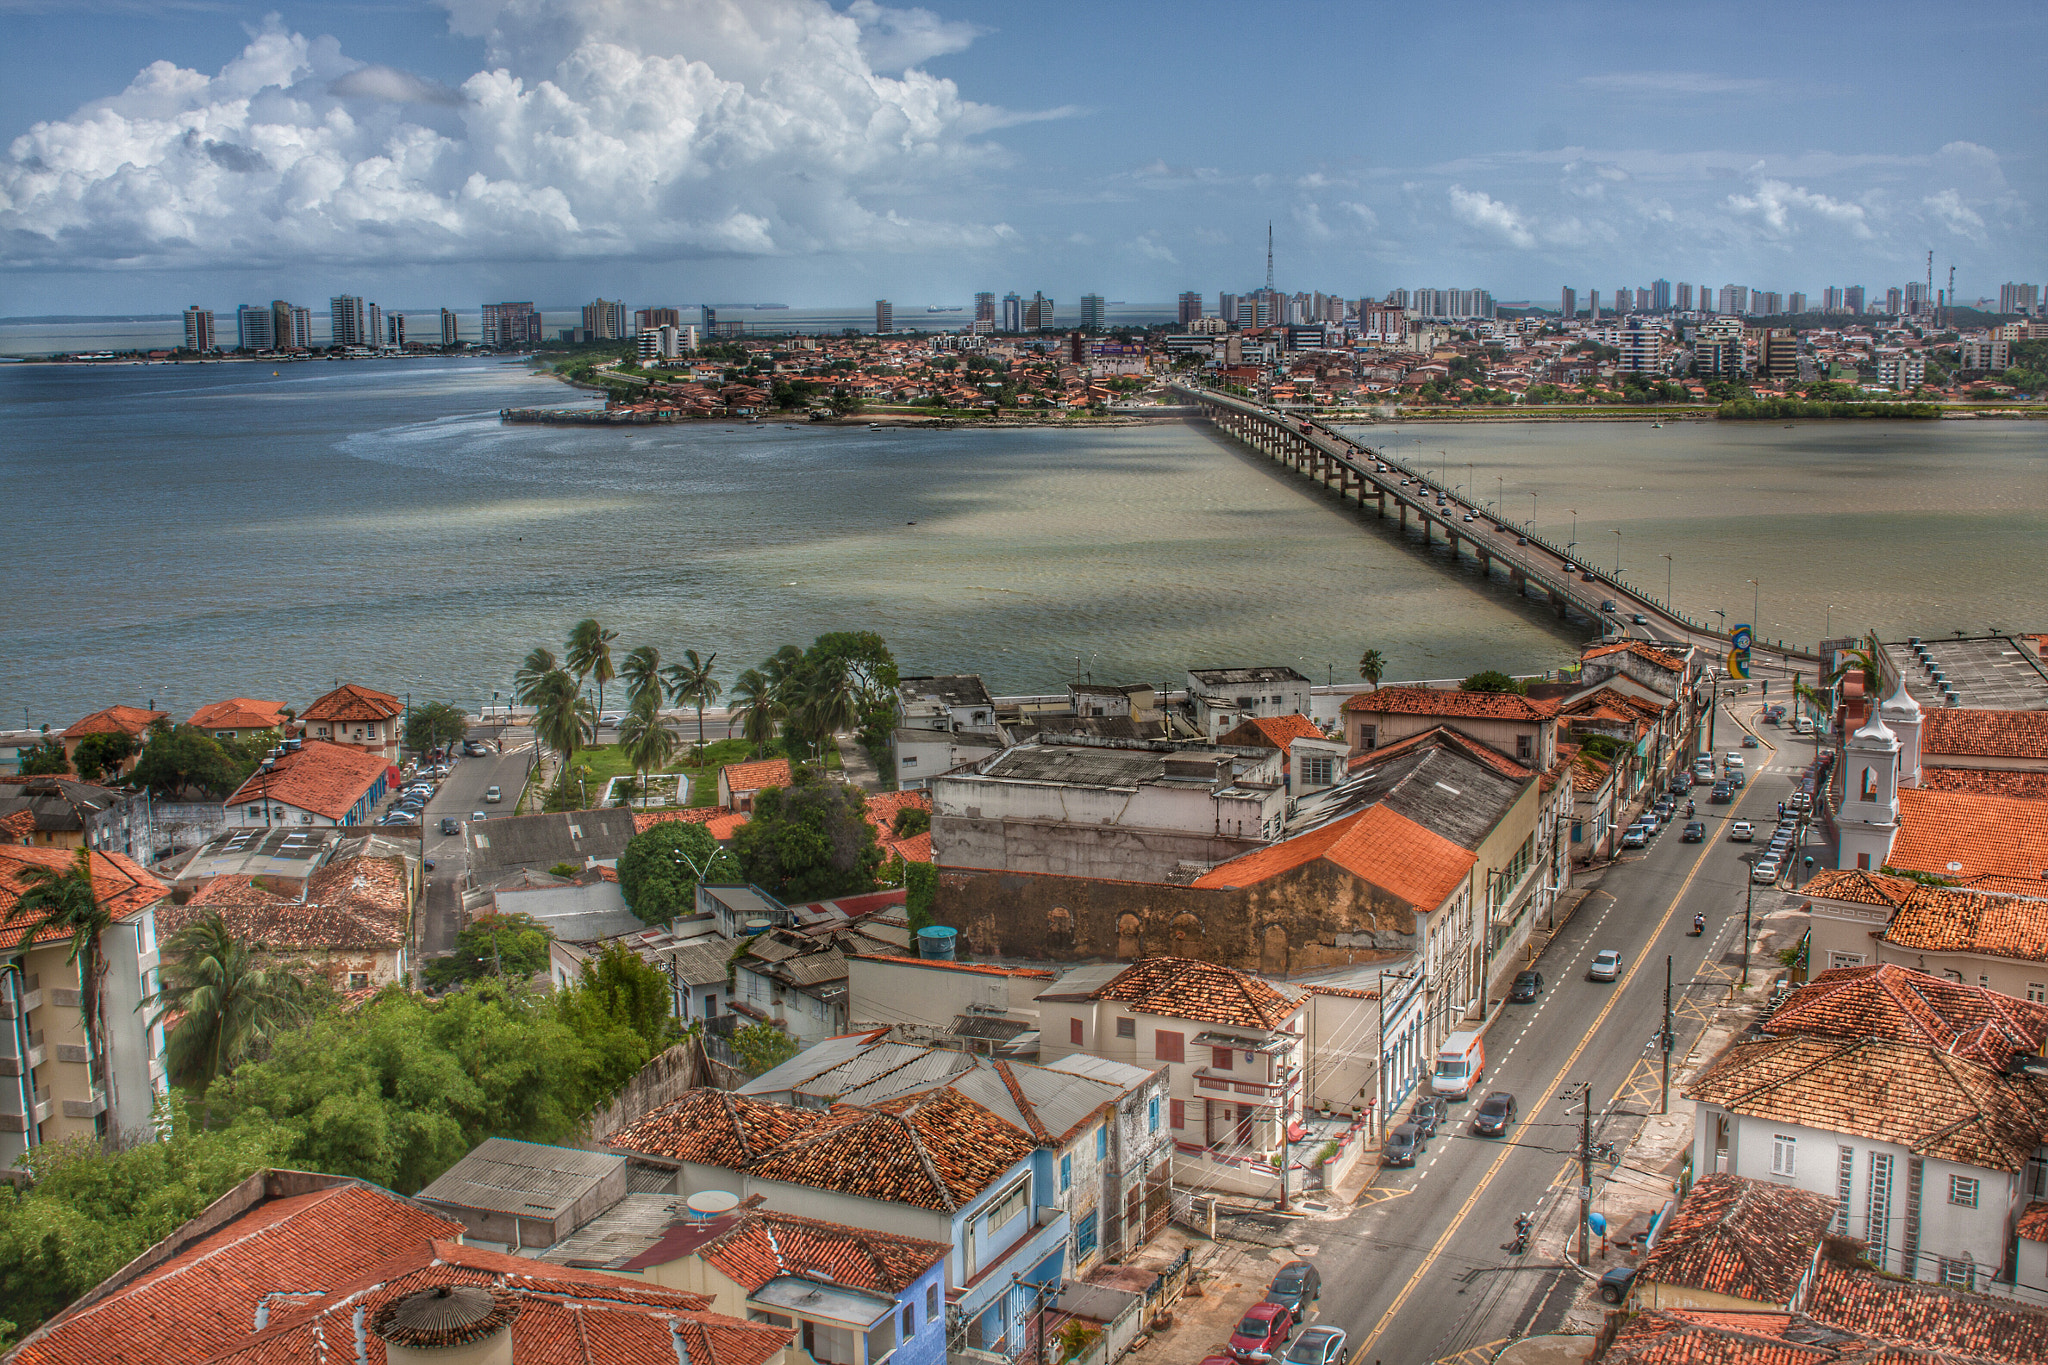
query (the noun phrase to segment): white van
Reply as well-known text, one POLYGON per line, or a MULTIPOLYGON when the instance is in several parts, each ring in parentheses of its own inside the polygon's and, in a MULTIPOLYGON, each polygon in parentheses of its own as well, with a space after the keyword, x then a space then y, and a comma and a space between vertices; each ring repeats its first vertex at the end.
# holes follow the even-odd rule
POLYGON ((1447 1036, 1440 1047, 1431 1083, 1431 1092, 1441 1098, 1464 1099, 1484 1072, 1485 1055, 1482 1036, 1477 1031, 1460 1031, 1447 1036))
POLYGON ((1797 719, 1795 726, 1795 734, 1802 736, 1808 736, 1814 733, 1813 723, 1809 718, 1802 716, 1797 719))

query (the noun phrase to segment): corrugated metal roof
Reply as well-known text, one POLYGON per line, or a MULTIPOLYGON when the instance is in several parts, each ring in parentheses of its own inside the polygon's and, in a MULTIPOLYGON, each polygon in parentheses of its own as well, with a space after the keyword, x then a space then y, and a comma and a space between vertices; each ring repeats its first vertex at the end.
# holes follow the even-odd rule
MULTIPOLYGON (((868 1034, 858 1034, 824 1040, 807 1048, 792 1059, 773 1068, 740 1087, 736 1093, 751 1096, 768 1096, 806 1087, 806 1083, 869 1051, 868 1034)), ((874 1050, 896 1046, 909 1053, 919 1050, 901 1044, 880 1044, 874 1050)))
POLYGON ((1038 999, 1087 999, 1127 969, 1129 964, 1114 963, 1077 968, 1064 974, 1047 989, 1039 993, 1038 999))
POLYGON ((526 1253, 541 1261, 571 1266, 604 1269, 615 1268, 650 1248, 676 1221, 689 1217, 684 1197, 670 1193, 630 1193, 612 1207, 548 1248, 526 1253))
POLYGON ((603 1178, 623 1165, 625 1157, 490 1137, 419 1194, 421 1200, 459 1207, 541 1218, 559 1217, 603 1178))
POLYGON ((1073 1053, 1046 1068, 1090 1077, 1116 1086, 1124 1090, 1134 1089, 1148 1083, 1155 1073, 1148 1069, 1083 1053, 1073 1053))

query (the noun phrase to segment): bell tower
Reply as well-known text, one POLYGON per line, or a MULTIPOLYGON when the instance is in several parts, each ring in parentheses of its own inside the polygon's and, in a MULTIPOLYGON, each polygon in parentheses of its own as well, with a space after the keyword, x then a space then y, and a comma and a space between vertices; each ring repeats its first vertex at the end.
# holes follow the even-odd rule
POLYGON ((1899 737, 1887 726, 1880 709, 1873 709, 1867 722, 1850 736, 1844 751, 1843 798, 1838 815, 1840 867, 1876 869, 1885 865, 1898 830, 1899 815, 1898 788, 1901 748, 1899 737))

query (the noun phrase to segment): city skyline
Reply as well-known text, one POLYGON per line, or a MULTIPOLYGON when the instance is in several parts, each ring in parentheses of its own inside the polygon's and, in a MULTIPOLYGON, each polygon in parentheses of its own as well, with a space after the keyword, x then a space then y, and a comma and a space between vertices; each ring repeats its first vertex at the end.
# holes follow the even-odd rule
POLYGON ((1893 5, 1787 12, 1713 5, 1714 24, 1600 4, 1458 31, 1426 16, 1320 11, 1278 26, 1225 8, 1170 26, 1151 8, 1000 10, 787 0, 622 7, 531 1, 410 10, 240 5, 99 24, 94 6, 18 14, 0 105, 0 249, 11 315, 223 308, 274 296, 327 297, 336 282, 368 299, 590 298, 964 302, 988 288, 1159 300, 1257 285, 1272 221, 1281 288, 1373 297, 1429 279, 1554 306, 1559 286, 1670 278, 1809 292, 1861 280, 1874 294, 1954 265, 1963 302, 2042 275, 2030 206, 2042 196, 2041 110, 1996 82, 1952 98, 1977 53, 2048 36, 2037 10, 1993 5, 1944 23, 1951 42, 1913 47, 1918 78, 1878 92, 1848 75, 1910 41, 1923 12, 1893 5), (1430 51, 1455 38, 1473 63, 1422 108, 1348 72, 1305 69, 1307 40, 1316 53, 1430 51), (1227 73, 1280 64, 1260 100, 1238 99, 1227 73))

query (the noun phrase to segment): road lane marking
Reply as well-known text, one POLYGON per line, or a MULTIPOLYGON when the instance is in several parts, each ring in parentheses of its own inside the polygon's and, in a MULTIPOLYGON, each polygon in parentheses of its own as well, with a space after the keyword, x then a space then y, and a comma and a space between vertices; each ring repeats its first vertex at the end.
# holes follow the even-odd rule
MULTIPOLYGON (((1359 1365, 1430 1271, 1515 1148, 1507 1145, 1500 1151, 1413 1274, 1349 1358, 1348 1365, 1359 1365)), ((1533 1115, 1545 1109, 1563 1085, 1565 1079, 1601 1028, 1649 957, 1640 955, 1610 994, 1605 1005, 1539 1099, 1526 1113, 1533 1115)), ((1652 946, 1666 929, 1715 845, 1706 844, 1649 937, 1652 946)))

